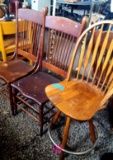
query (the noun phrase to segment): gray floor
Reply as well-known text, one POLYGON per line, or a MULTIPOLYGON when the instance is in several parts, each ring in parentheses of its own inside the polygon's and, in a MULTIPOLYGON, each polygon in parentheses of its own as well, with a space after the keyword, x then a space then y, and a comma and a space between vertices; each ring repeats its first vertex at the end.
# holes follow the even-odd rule
MULTIPOLYGON (((8 102, 0 97, 0 160, 57 160, 59 156, 54 150, 54 148, 49 138, 47 133, 45 133, 43 137, 39 137, 39 127, 37 123, 31 118, 21 111, 19 112, 17 116, 11 116, 11 115, 8 102)), ((97 127, 98 127, 99 135, 99 140, 97 146, 96 152, 92 151, 89 155, 78 156, 66 154, 65 156, 65 160, 100 160, 100 158, 104 153, 109 152, 113 152, 113 133, 110 129, 110 125, 108 117, 108 109, 101 111, 94 116, 94 121, 97 127)), ((75 148, 79 150, 79 148, 83 150, 91 146, 90 136, 88 130, 88 124, 86 123, 72 122, 71 128, 70 129, 68 145, 71 149, 75 148)), ((53 136, 57 143, 58 144, 60 145, 60 140, 59 142, 58 137, 61 137, 62 129, 62 125, 55 130, 52 131, 53 136)), ((63 122, 64 118, 62 115, 61 121, 63 122)))

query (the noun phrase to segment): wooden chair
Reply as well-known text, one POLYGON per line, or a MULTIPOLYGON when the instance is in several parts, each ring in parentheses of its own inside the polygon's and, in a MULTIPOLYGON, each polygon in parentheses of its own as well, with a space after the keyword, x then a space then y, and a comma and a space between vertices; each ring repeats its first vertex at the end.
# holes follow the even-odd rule
MULTIPOLYGON (((49 129, 49 134, 50 138, 54 145, 58 147, 51 135, 51 131, 52 127, 57 121, 61 113, 65 114, 66 119, 66 123, 62 139, 62 144, 59 148, 62 152, 60 154, 60 160, 62 160, 63 156, 63 151, 65 152, 78 155, 85 154, 89 152, 96 146, 98 139, 95 132, 94 128, 96 127, 93 123, 92 117, 100 110, 104 109, 107 105, 109 99, 113 93, 113 37, 112 39, 113 33, 111 29, 113 26, 113 21, 102 21, 94 24, 85 30, 80 37, 77 42, 73 52, 68 72, 67 76, 65 80, 61 82, 47 86, 45 90, 47 96, 52 103, 58 110, 54 117, 49 129), (65 148, 68 136, 71 119, 76 120, 82 122, 89 121, 89 128, 91 136, 92 142, 94 143, 92 147, 82 152, 74 152, 70 151, 65 148), (109 28, 108 31, 103 31, 104 25, 108 24, 109 28), (77 57, 78 53, 78 48, 81 47, 80 53, 79 54, 79 58, 77 57), (78 64, 74 70, 74 63, 78 64), (77 71, 74 74, 73 70, 77 71)), ((98 131, 97 134, 98 136, 98 131)))
POLYGON ((2 57, 1 57, 4 62, 7 60, 7 55, 10 53, 14 52, 15 48, 15 40, 16 26, 16 22, 14 21, 10 21, 12 22, 0 22, 0 50, 2 57))
MULTIPOLYGON (((15 47, 16 45, 15 51, 13 55, 9 61, 0 63, 0 87, 1 89, 0 94, 9 100, 12 107, 11 87, 11 83, 22 77, 32 73, 35 69, 36 67, 38 70, 39 64, 39 60, 41 52, 43 52, 44 38, 44 33, 45 19, 47 12, 47 8, 44 9, 43 12, 36 11, 28 9, 18 9, 18 2, 16 2, 16 32, 15 47), (28 61, 29 60, 33 62, 33 65, 31 65, 26 61, 21 60, 17 59, 18 55, 25 57, 28 61), (20 18, 22 23, 17 22, 19 21, 20 18), (5 93, 4 95, 4 91, 6 91, 5 93), (22 30, 21 31, 21 32, 18 31, 22 30), (8 96, 7 94, 8 92, 8 96)), ((13 111, 12 109, 12 112, 14 115, 13 111)))
POLYGON ((51 118, 54 115, 53 106, 48 106, 48 99, 44 91, 45 87, 49 84, 59 82, 58 76, 61 76, 61 78, 65 78, 67 75, 67 69, 69 64, 69 60, 72 52, 73 51, 73 47, 76 41, 80 35, 86 23, 86 18, 85 16, 81 24, 66 18, 62 17, 50 16, 46 16, 45 29, 46 27, 45 42, 45 47, 44 51, 47 55, 43 54, 42 57, 42 70, 39 71, 35 70, 35 73, 31 75, 21 79, 11 84, 12 87, 14 91, 13 90, 14 104, 14 109, 16 114, 17 112, 17 107, 21 108, 24 111, 28 114, 38 122, 39 122, 40 128, 40 135, 44 134, 43 128, 44 124, 46 124, 51 118), (19 103, 23 102, 25 107, 24 107, 19 103), (37 104, 38 105, 33 105, 33 103, 37 104), (57 77, 54 77, 56 73, 57 77), (33 100, 31 102, 31 104, 29 100, 33 100))
MULTIPOLYGON (((0 22, 0 45, 1 59, 4 63, 5 62, 9 59, 10 59, 11 55, 10 56, 11 52, 13 54, 15 50, 15 42, 16 26, 16 21, 6 21, 8 22, 2 21, 4 22, 0 22)), ((17 22, 20 23, 17 25, 22 26, 23 24, 22 25, 23 21, 22 21, 17 22)), ((19 28, 20 28, 18 32, 21 32, 19 33, 23 32, 23 30, 20 26, 19 28)), ((27 28, 24 29, 27 30, 27 28)), ((29 46, 28 47, 29 49, 29 46)))

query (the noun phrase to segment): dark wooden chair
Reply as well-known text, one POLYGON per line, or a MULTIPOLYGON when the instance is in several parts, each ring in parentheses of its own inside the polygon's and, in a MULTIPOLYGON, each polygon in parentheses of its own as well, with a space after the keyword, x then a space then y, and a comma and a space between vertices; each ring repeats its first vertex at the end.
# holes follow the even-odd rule
MULTIPOLYGON (((16 26, 15 51, 9 61, 0 63, 0 87, 1 89, 0 94, 9 100, 10 100, 10 105, 12 106, 11 87, 11 83, 24 76, 30 74, 34 71, 37 66, 37 68, 39 67, 39 63, 40 53, 43 52, 44 37, 44 33, 45 19, 47 12, 47 8, 45 8, 43 12, 36 11, 28 9, 18 9, 18 2, 16 2, 16 26), (26 61, 25 61, 18 59, 18 56, 23 56, 21 57, 26 58, 26 61), (34 65, 29 65, 28 61, 32 61, 30 62, 34 65), (21 23, 18 22, 21 21, 21 23), (3 92, 6 91, 5 93, 3 92)), ((12 112, 14 115, 13 109, 12 112)))
POLYGON ((45 87, 50 84, 53 83, 59 82, 60 77, 57 76, 61 76, 64 79, 67 75, 67 71, 72 51, 73 51, 73 47, 81 33, 86 23, 86 19, 85 16, 81 24, 66 18, 62 17, 50 16, 46 16, 45 29, 45 44, 44 53, 47 53, 42 55, 42 70, 39 71, 35 70, 35 73, 31 75, 21 79, 11 84, 11 85, 13 89, 14 105, 15 114, 17 111, 17 107, 19 107, 24 111, 30 115, 32 117, 38 122, 39 122, 40 128, 40 135, 44 134, 43 130, 43 126, 54 116, 53 106, 48 106, 48 99, 45 93, 45 87), (28 100, 32 100, 38 106, 35 106, 28 100), (23 102, 25 107, 21 106, 21 102, 23 102))
POLYGON ((55 142, 54 138, 52 138, 51 131, 52 127, 57 121, 61 113, 65 114, 66 119, 66 123, 63 134, 62 139, 62 144, 59 149, 61 150, 60 156, 60 160, 64 159, 63 158, 63 151, 71 154, 80 155, 85 154, 91 151, 96 146, 98 139, 98 131, 96 125, 93 124, 93 117, 98 111, 103 109, 107 106, 109 98, 112 96, 113 92, 113 40, 112 36, 113 32, 112 33, 111 29, 113 25, 113 21, 103 21, 94 24, 85 30, 78 40, 72 55, 71 61, 66 79, 61 82, 47 86, 45 90, 47 96, 52 103, 58 110, 54 117, 49 129, 49 135, 51 139, 55 146, 59 146, 55 142), (91 136, 92 141, 94 144, 90 148, 81 152, 76 152, 70 151, 66 149, 66 145, 71 119, 76 120, 81 122, 85 122, 85 121, 89 122, 89 128, 91 136), (73 69, 73 65, 75 61, 77 65, 76 72, 74 75, 73 69), (103 29, 106 24, 109 26, 108 31, 103 31, 103 29), (78 56, 77 58, 79 45, 81 48, 79 55, 79 59, 78 56), (94 132, 97 131, 97 134, 94 132), (72 77, 73 74, 73 79, 72 77))

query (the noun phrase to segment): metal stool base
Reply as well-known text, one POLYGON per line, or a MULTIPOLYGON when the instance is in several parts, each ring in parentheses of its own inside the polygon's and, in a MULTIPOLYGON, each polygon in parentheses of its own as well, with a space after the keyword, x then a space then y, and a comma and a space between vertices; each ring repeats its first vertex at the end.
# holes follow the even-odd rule
POLYGON ((85 151, 79 152, 75 152, 68 150, 62 148, 56 144, 51 135, 51 130, 49 125, 48 131, 48 134, 51 141, 58 149, 69 154, 80 155, 86 154, 92 151, 96 146, 98 142, 99 137, 98 136, 98 130, 95 124, 94 123, 95 130, 96 128, 97 138, 95 142, 91 148, 85 151))

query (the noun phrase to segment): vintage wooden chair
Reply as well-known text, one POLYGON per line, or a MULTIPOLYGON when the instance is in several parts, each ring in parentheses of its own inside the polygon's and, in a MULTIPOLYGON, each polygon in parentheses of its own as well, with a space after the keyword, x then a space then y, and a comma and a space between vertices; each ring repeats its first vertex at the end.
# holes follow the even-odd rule
POLYGON ((45 39, 45 46, 44 53, 47 53, 43 55, 42 56, 42 70, 38 71, 37 73, 37 69, 35 72, 36 73, 21 79, 11 84, 12 87, 14 91, 13 93, 14 101, 14 109, 16 114, 17 112, 17 107, 21 108, 21 109, 27 113, 32 117, 38 122, 39 122, 40 128, 40 135, 44 134, 43 128, 44 124, 46 124, 51 118, 54 115, 53 106, 48 106, 48 99, 45 93, 45 87, 49 84, 59 82, 58 74, 61 78, 65 78, 67 75, 67 70, 69 63, 70 57, 73 50, 73 47, 81 33, 86 23, 86 17, 84 17, 82 22, 81 24, 71 20, 63 17, 51 16, 46 16, 46 21, 45 26, 46 30, 45 39), (24 103, 24 108, 20 103, 20 101, 24 103), (38 105, 33 106, 33 102, 38 105), (31 103, 28 101, 32 99, 31 103), (54 77, 56 73, 57 77, 54 77), (19 92, 20 94, 17 93, 19 92))
POLYGON ((113 32, 110 30, 113 26, 113 21, 102 21, 94 24, 85 30, 80 37, 77 42, 74 51, 72 55, 71 61, 66 79, 61 82, 52 84, 46 87, 45 91, 50 101, 55 105, 58 110, 54 117, 49 129, 49 136, 54 145, 58 147, 62 151, 60 154, 60 160, 62 160, 63 156, 63 151, 68 153, 73 154, 79 155, 88 153, 96 146, 98 139, 98 134, 97 127, 93 123, 92 117, 100 110, 104 109, 107 105, 109 99, 113 93, 113 32), (89 128, 91 136, 92 141, 94 144, 89 149, 82 152, 76 152, 70 151, 65 148, 68 136, 71 119, 82 122, 89 121, 89 128), (62 143, 60 148, 56 143, 51 133, 52 126, 56 123, 61 113, 65 115, 66 119, 66 123, 63 135, 62 136, 62 143), (107 31, 103 31, 104 25, 108 24, 109 27, 107 31), (79 47, 81 48, 79 55, 79 59, 77 56, 79 47), (96 135, 94 128, 96 128, 97 136, 96 135), (75 67, 74 63, 78 64, 75 67), (75 69, 75 73, 73 72, 75 69))
MULTIPOLYGON (((16 45, 15 51, 13 55, 9 61, 0 63, 0 88, 4 90, 3 92, 1 89, 0 93, 1 95, 10 100, 10 105, 12 102, 11 92, 11 88, 10 84, 20 78, 31 73, 36 69, 34 68, 38 68, 39 64, 40 53, 43 52, 44 38, 44 33, 45 19, 47 12, 47 8, 44 8, 43 12, 36 11, 28 9, 18 9, 18 2, 16 2, 16 38, 15 43, 16 41, 15 47, 16 45), (26 61, 21 60, 17 59, 18 55, 20 55, 26 58, 27 59, 32 61, 33 65, 31 65, 26 61), (18 22, 21 18, 22 24, 21 22, 21 26, 19 22, 18 22), (4 92, 4 91, 6 91, 5 95, 4 92), (21 29, 21 33, 19 32, 21 29), (7 94, 8 92, 8 96, 7 94)), ((12 109, 12 113, 14 114, 13 111, 12 109)))

